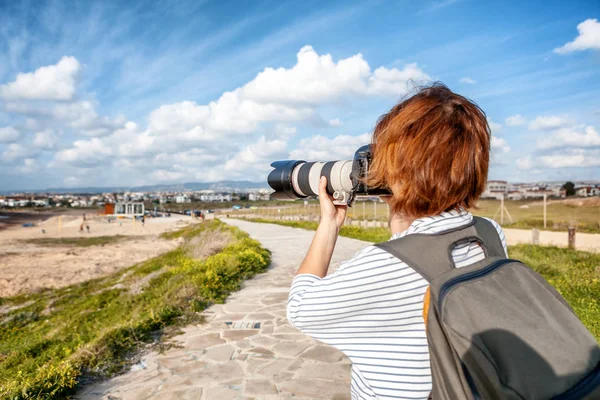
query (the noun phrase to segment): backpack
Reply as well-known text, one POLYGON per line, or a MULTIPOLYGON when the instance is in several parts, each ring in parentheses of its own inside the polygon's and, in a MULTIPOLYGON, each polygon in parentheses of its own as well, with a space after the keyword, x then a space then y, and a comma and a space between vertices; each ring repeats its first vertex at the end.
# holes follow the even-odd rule
POLYGON ((401 260, 421 274, 430 284, 424 299, 424 313, 433 383, 432 398, 436 400, 524 400, 600 399, 600 348, 596 340, 580 321, 561 295, 538 274, 519 261, 506 258, 504 249, 495 227, 486 219, 475 217, 469 225, 435 234, 414 234, 375 245, 401 260), (451 253, 456 244, 477 241, 483 249, 485 258, 465 267, 455 268, 451 253))

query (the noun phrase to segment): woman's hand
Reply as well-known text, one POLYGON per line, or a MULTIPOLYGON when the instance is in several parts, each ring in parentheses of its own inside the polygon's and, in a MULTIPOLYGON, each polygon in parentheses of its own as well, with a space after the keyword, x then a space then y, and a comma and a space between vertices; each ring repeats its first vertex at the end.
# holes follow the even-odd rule
POLYGON ((326 189, 327 185, 327 178, 323 176, 320 178, 319 187, 319 198, 321 214, 321 223, 330 223, 335 224, 336 229, 339 229, 343 225, 346 215, 347 209, 347 205, 337 205, 333 204, 333 197, 327 193, 326 189))

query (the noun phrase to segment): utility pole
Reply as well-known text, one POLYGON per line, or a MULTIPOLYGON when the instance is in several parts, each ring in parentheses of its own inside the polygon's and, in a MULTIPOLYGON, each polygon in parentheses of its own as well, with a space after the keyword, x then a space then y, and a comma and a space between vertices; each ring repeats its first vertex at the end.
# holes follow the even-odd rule
POLYGON ((504 223, 504 194, 502 194, 501 200, 501 204, 500 209, 501 219, 500 224, 503 225, 504 223))

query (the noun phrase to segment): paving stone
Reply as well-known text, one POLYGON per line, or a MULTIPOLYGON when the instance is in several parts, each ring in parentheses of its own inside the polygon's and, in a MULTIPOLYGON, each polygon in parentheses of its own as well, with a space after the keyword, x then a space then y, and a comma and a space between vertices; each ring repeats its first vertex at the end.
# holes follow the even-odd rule
POLYGON ((269 361, 268 359, 256 358, 249 358, 244 362, 244 366, 248 375, 253 376, 256 372, 256 370, 263 366, 265 366, 269 361))
POLYGON ((295 328, 286 324, 284 325, 278 325, 280 326, 274 328, 274 333, 277 334, 300 334, 305 335, 302 332, 295 328))
POLYGON ((262 326, 260 332, 260 334, 267 335, 272 334, 274 329, 274 326, 272 325, 268 325, 270 326, 262 326))
POLYGON ((180 400, 198 400, 202 398, 203 388, 193 387, 192 388, 188 388, 173 390, 163 394, 159 393, 154 396, 158 398, 180 400))
POLYGON ((243 313, 230 313, 224 314, 226 313, 220 315, 216 315, 212 322, 217 322, 224 321, 224 322, 228 321, 232 321, 243 320, 247 314, 243 313))
POLYGON ((307 378, 324 379, 336 381, 340 381, 347 377, 350 374, 351 366, 346 364, 338 364, 318 363, 316 364, 304 364, 302 368, 298 369, 295 376, 301 378, 307 378))
POLYGON ((235 330, 232 329, 222 332, 221 336, 225 339, 229 340, 230 341, 235 341, 249 337, 257 334, 260 332, 257 330, 235 330))
POLYGON ((219 333, 211 333, 207 334, 189 337, 186 341, 186 347, 190 349, 208 348, 216 345, 225 343, 225 340, 221 339, 219 333))
POLYGON ((228 385, 236 384, 238 385, 242 383, 244 373, 239 363, 235 361, 229 361, 224 363, 208 365, 201 369, 195 369, 187 372, 189 377, 193 379, 195 384, 199 386, 202 386, 210 384, 227 382, 228 385))
POLYGON ((238 303, 226 304, 224 308, 226 313, 246 313, 255 312, 257 308, 257 304, 248 304, 248 302, 244 301, 243 303, 239 302, 238 303))
POLYGON ((267 348, 272 346, 278 343, 280 343, 280 340, 274 339, 270 337, 266 336, 259 336, 261 337, 253 338, 250 342, 251 344, 257 346, 267 347, 267 348))
POLYGON ((349 383, 336 382, 327 380, 311 379, 294 379, 278 384, 279 390, 291 392, 298 396, 304 396, 315 399, 329 399, 335 396, 348 396, 350 389, 349 383))
POLYGON ((256 347, 246 350, 246 354, 251 357, 274 358, 274 353, 271 351, 261 347, 256 347))
POLYGON ((303 334, 272 334, 270 336, 276 339, 282 340, 293 341, 307 341, 311 339, 307 336, 303 334))
POLYGON ((212 387, 204 389, 204 395, 203 400, 242 400, 247 398, 238 390, 236 390, 226 387, 212 387))
POLYGON ((239 349, 247 349, 253 347, 253 346, 249 340, 245 339, 246 340, 239 340, 235 342, 232 342, 232 345, 239 349))
POLYGON ((289 359, 278 359, 257 368, 255 373, 265 376, 272 377, 278 373, 283 371, 292 364, 293 360, 289 359))
POLYGON ((208 349, 205 354, 204 357, 214 361, 220 362, 227 361, 231 359, 234 352, 234 348, 229 345, 222 345, 224 346, 213 347, 208 349))
POLYGON ((322 362, 335 363, 341 361, 344 357, 343 353, 335 349, 335 348, 323 345, 316 345, 316 346, 308 350, 302 354, 302 358, 305 358, 313 360, 322 362))
POLYGON ((272 348, 273 352, 279 357, 295 357, 313 344, 309 342, 293 342, 283 341, 273 347, 272 348))
POLYGON ((245 395, 250 396, 255 396, 262 397, 266 395, 274 395, 278 393, 276 386, 268 379, 247 379, 245 386, 245 395))
POLYGON ((250 313, 245 316, 245 319, 250 320, 254 320, 258 321, 263 322, 267 320, 271 320, 275 318, 276 317, 272 315, 267 313, 250 313))

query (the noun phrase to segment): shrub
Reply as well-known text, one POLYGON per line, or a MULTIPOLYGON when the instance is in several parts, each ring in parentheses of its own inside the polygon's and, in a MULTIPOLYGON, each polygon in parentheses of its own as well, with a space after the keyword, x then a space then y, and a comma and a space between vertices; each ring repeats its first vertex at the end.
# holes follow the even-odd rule
POLYGON ((158 333, 171 332, 165 328, 200 320, 198 313, 214 302, 223 302, 231 292, 238 289, 244 279, 265 270, 270 262, 270 252, 238 229, 214 220, 191 226, 165 236, 184 239, 177 249, 109 276, 58 289, 50 289, 40 293, 0 299, 1 304, 15 309, 0 316, 0 398, 20 399, 39 398, 63 398, 72 392, 81 376, 107 377, 123 370, 129 362, 131 353, 144 343, 155 341, 158 333), (218 232, 218 247, 223 249, 214 255, 215 246, 209 245, 200 250, 193 248, 202 244, 193 240, 199 235, 210 240, 211 232, 218 232), (144 290, 129 290, 141 283, 144 290), (201 259, 193 258, 202 253, 201 259))

